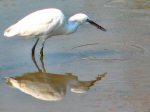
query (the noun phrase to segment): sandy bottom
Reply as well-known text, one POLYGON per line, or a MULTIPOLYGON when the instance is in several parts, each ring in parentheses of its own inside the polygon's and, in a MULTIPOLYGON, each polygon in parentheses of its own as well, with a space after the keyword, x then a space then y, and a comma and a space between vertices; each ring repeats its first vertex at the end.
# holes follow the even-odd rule
MULTIPOLYGON (((22 1, 16 0, 1 0, 0 3, 1 10, 0 11, 0 19, 1 23, 0 32, 1 36, 0 41, 0 112, 54 112, 127 112, 150 112, 150 43, 150 2, 147 0, 101 0, 61 0, 57 1, 51 0, 29 0, 22 1), (88 24, 83 25, 79 28, 77 33, 71 35, 52 38, 47 40, 44 51, 45 57, 45 66, 48 73, 57 74, 71 73, 81 80, 93 80, 100 74, 107 72, 106 76, 100 81, 99 81, 86 92, 81 94, 73 93, 67 88, 65 97, 59 101, 45 101, 37 99, 20 91, 17 89, 10 88, 5 82, 4 77, 10 77, 21 76, 26 73, 30 72, 31 74, 37 70, 31 59, 31 49, 35 40, 27 40, 19 37, 9 38, 4 38, 3 33, 4 29, 10 25, 31 12, 40 9, 47 8, 50 7, 56 7, 62 9, 68 17, 78 12, 84 12, 108 30, 105 32, 100 31, 88 24)), ((37 61, 40 64, 38 52, 41 47, 39 43, 36 54, 37 61)))

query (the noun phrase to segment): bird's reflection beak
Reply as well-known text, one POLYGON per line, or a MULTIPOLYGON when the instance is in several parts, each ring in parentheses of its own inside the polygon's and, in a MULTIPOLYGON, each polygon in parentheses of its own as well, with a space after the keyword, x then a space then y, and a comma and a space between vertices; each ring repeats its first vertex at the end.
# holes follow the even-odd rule
POLYGON ((93 25, 99 29, 103 30, 101 31, 105 31, 107 30, 93 21, 88 19, 87 18, 87 22, 88 22, 92 25, 93 25))

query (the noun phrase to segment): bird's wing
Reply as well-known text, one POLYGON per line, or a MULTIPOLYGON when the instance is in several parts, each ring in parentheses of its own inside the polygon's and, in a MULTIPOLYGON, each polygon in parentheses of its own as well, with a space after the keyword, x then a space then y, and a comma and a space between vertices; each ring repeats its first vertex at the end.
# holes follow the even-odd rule
POLYGON ((59 21, 61 17, 62 15, 63 17, 63 13, 60 10, 56 9, 43 9, 45 10, 40 10, 32 13, 28 15, 19 21, 15 24, 10 27, 5 31, 13 32, 14 29, 16 35, 25 36, 39 35, 44 34, 48 32, 52 32, 50 31, 53 30, 59 21))
POLYGON ((35 12, 27 16, 21 20, 17 23, 20 28, 21 32, 21 35, 39 35, 46 32, 49 32, 54 28, 58 21, 60 17, 59 18, 59 13, 53 12, 50 10, 42 10, 35 12))

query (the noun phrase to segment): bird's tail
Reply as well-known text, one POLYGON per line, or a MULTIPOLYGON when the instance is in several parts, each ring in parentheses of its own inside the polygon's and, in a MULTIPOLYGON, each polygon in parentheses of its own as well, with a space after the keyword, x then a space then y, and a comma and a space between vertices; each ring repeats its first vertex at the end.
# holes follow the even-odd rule
POLYGON ((4 31, 4 36, 9 37, 10 37, 14 36, 18 34, 18 30, 20 30, 15 26, 17 25, 13 25, 11 26, 4 31))

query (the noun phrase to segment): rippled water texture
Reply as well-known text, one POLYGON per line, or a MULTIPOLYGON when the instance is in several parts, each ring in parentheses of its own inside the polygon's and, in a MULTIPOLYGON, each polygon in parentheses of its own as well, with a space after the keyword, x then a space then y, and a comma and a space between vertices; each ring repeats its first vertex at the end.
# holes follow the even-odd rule
MULTIPOLYGON (((70 0, 0 0, 0 32, 1 36, 0 41, 0 112, 51 112, 49 111, 58 112, 135 112, 150 112, 150 42, 150 0, 70 0), (28 40, 20 37, 6 38, 3 35, 4 30, 9 26, 28 14, 39 9, 47 8, 49 7, 55 7, 63 10, 67 17, 71 16, 79 12, 84 12, 95 21, 107 29, 107 32, 100 31, 88 24, 82 25, 75 34, 64 36, 60 36, 48 39, 45 45, 44 54, 44 62, 47 73, 39 73, 32 61, 31 54, 31 49, 35 41, 34 39, 28 40), (60 101, 51 101, 55 99, 60 101)), ((38 54, 42 44, 40 42, 36 50, 36 60, 40 68, 41 66, 38 54)))

